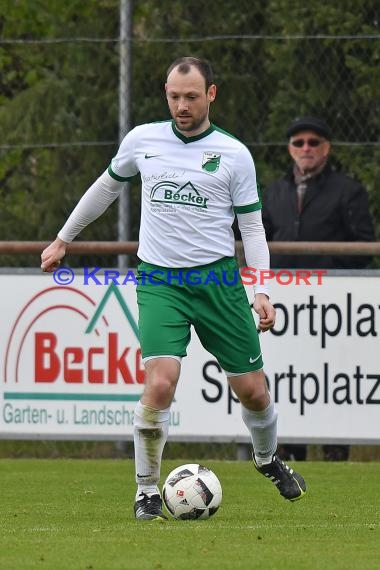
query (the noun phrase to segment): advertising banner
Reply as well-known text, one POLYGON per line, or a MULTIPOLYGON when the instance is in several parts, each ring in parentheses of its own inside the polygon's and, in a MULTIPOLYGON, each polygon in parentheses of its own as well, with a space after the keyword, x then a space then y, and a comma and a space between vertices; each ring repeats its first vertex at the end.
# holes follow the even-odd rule
MULTIPOLYGON (((133 410, 143 391, 144 373, 138 338, 136 293, 134 274, 130 270, 120 279, 114 271, 99 273, 74 273, 68 268, 62 268, 61 284, 50 275, 2 274, 0 358, 1 372, 0 408, 0 438, 57 438, 131 439, 133 431, 133 410)), ((298 282, 290 275, 272 281, 272 300, 277 310, 277 321, 274 330, 260 335, 267 379, 279 413, 279 439, 284 441, 319 443, 329 442, 380 443, 380 289, 378 276, 315 276, 298 282)), ((192 441, 248 441, 249 437, 241 418, 239 403, 229 388, 224 374, 215 358, 206 352, 193 331, 187 358, 183 359, 181 376, 170 416, 170 435, 172 439, 192 441)), ((252 286, 246 285, 248 299, 253 300, 252 286)))

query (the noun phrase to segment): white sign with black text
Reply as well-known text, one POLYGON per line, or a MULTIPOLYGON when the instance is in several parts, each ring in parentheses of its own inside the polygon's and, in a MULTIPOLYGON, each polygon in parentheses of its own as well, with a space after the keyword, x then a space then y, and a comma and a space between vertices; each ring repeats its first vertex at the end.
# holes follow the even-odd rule
MULTIPOLYGON (((135 283, 131 275, 118 286, 110 279, 86 280, 79 273, 71 283, 59 286, 50 275, 25 275, 1 274, 1 328, 0 349, 2 374, 0 396, 0 438, 91 438, 128 439, 132 437, 134 407, 143 390, 144 376, 138 338, 135 283)), ((379 276, 327 276, 319 284, 316 278, 305 283, 282 285, 275 281, 272 286, 272 300, 277 310, 277 321, 274 330, 260 335, 267 379, 279 412, 279 439, 284 441, 380 443, 380 289, 379 276)), ((205 351, 194 333, 186 357, 183 361, 181 376, 170 418, 170 435, 173 439, 192 440, 248 441, 248 435, 241 418, 239 405, 214 357, 205 351)), ((253 299, 252 287, 246 286, 248 298, 253 299)))

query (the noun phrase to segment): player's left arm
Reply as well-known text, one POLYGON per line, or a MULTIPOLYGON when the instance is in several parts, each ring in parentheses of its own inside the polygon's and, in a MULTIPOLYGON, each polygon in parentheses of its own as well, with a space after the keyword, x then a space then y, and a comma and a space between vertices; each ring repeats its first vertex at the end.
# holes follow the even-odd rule
POLYGON ((261 210, 253 210, 255 211, 245 213, 237 214, 238 223, 242 239, 246 262, 248 267, 255 269, 256 283, 254 287, 255 297, 253 308, 260 318, 259 325, 259 329, 263 332, 273 327, 275 323, 275 310, 269 299, 269 286, 264 276, 269 276, 269 271, 270 259, 268 246, 262 221, 261 210))
POLYGON ((261 201, 256 180, 256 173, 254 161, 247 147, 242 145, 236 156, 235 163, 231 179, 231 194, 234 211, 237 216, 238 223, 241 234, 247 266, 255 269, 256 284, 254 285, 255 299, 253 307, 256 313, 260 316, 259 327, 263 332, 273 327, 275 320, 275 310, 269 299, 269 290, 268 279, 263 279, 266 274, 269 278, 269 270, 270 262, 269 251, 262 219, 261 208, 261 201))

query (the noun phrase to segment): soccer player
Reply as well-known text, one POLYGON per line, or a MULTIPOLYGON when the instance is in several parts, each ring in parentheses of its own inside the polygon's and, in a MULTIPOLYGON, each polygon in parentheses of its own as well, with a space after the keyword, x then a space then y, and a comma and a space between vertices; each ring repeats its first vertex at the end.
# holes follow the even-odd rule
MULTIPOLYGON (((126 181, 140 173, 142 188, 142 206, 138 254, 139 260, 137 294, 141 351, 146 373, 144 392, 134 414, 134 439, 137 492, 134 506, 135 518, 145 520, 165 520, 159 488, 161 458, 168 434, 169 412, 180 374, 181 360, 186 354, 192 324, 204 347, 218 360, 241 404, 242 418, 252 438, 254 464, 257 470, 271 480, 284 498, 293 501, 301 498, 306 490, 304 479, 276 457, 277 439, 277 413, 266 384, 257 330, 234 255, 234 235, 231 227, 236 213, 242 238, 247 265, 259 272, 269 269, 269 253, 261 218, 261 203, 257 188, 254 162, 248 149, 239 141, 210 122, 209 108, 217 92, 210 63, 193 57, 183 57, 174 61, 168 69, 165 89, 172 120, 139 125, 126 135, 109 167, 84 194, 53 243, 44 250, 41 257, 43 271, 53 272, 65 254, 67 246, 84 227, 101 215, 120 193, 126 181), (203 285, 192 285, 195 270, 203 285)), ((259 316, 259 328, 263 333, 274 325, 275 315, 266 286, 258 284, 255 288, 254 309, 259 316)))

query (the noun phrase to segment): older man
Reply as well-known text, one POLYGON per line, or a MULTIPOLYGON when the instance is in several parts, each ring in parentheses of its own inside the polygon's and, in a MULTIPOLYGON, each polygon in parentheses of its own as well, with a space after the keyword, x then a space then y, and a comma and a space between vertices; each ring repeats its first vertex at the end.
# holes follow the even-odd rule
MULTIPOLYGON (((293 161, 291 168, 285 175, 271 183, 264 192, 263 203, 263 221, 268 241, 321 241, 325 242, 362 241, 375 241, 373 225, 369 211, 367 192, 361 184, 345 174, 334 170, 328 162, 331 148, 331 130, 322 118, 307 116, 293 120, 286 132, 289 153, 293 161)), ((365 256, 335 255, 275 255, 270 256, 272 268, 306 268, 349 269, 362 268, 368 265, 370 258, 365 256)), ((282 459, 297 459, 301 460, 306 458, 306 445, 286 445, 279 449, 279 454, 282 459)), ((324 456, 326 460, 346 460, 349 454, 349 446, 324 446, 324 456)))
MULTIPOLYGON (((286 133, 289 153, 293 161, 291 168, 284 176, 271 183, 265 190, 263 200, 263 221, 268 241, 338 241, 375 241, 374 230, 369 210, 367 193, 362 184, 343 173, 335 171, 329 163, 329 158, 331 147, 331 131, 325 121, 319 118, 310 116, 295 119, 289 126, 286 133)), ((368 265, 370 258, 361 256, 331 255, 271 255, 271 265, 275 268, 311 268, 340 269, 361 268, 368 265)))

